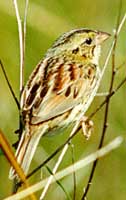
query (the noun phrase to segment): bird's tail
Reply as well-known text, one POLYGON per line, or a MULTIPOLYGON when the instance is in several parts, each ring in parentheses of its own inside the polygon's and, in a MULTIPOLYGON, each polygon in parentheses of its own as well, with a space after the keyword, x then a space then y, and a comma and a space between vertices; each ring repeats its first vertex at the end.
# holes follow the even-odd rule
MULTIPOLYGON (((38 144, 42 135, 44 134, 46 130, 46 126, 44 126, 41 128, 38 127, 38 129, 34 130, 32 134, 27 134, 25 129, 23 132, 16 152, 15 156, 19 165, 20 165, 23 170, 25 175, 27 175, 32 159, 36 150, 38 144)), ((17 174, 16 173, 15 169, 12 166, 9 173, 9 179, 19 178, 17 174)))

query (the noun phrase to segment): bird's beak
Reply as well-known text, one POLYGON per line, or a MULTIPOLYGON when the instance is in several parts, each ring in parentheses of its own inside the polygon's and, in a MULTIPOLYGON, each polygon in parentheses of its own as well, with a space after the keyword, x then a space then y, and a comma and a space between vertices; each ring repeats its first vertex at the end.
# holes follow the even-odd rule
POLYGON ((100 44, 106 40, 111 36, 111 34, 104 32, 99 31, 97 37, 96 38, 97 44, 100 44))

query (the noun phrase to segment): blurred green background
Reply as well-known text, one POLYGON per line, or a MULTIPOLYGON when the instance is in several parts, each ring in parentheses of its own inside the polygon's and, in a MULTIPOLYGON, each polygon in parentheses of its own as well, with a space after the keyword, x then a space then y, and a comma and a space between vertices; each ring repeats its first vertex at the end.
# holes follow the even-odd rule
MULTIPOLYGON (((81 27, 87 27, 93 29, 97 29, 108 32, 112 34, 115 27, 119 10, 119 0, 94 0, 79 0, 75 1, 71 0, 35 0, 37 1, 30 0, 28 11, 26 45, 25 68, 25 83, 31 72, 40 59, 41 59, 46 51, 57 37, 64 32, 73 29, 81 27)), ((124 141, 121 147, 111 153, 100 160, 97 167, 91 188, 88 194, 88 199, 97 200, 122 200, 126 199, 126 145, 124 141)), ((0 58, 3 62, 9 78, 17 97, 19 96, 19 46, 17 24, 13 5, 13 1, 0 1, 0 58)), ((13 143, 18 139, 14 132, 18 127, 18 110, 8 88, 1 70, 0 71, 0 127, 11 145, 13 143)), ((126 85, 124 85, 112 99, 109 112, 109 127, 108 127, 105 139, 105 143, 107 143, 118 135, 126 136, 126 109, 125 104, 126 92, 126 85)), ((95 151, 98 145, 102 129, 104 111, 104 107, 93 119, 94 123, 94 132, 89 141, 86 141, 82 134, 80 132, 73 140, 75 161, 82 158, 90 153, 95 151)), ((36 166, 62 143, 68 137, 68 129, 64 134, 56 135, 53 137, 43 137, 38 148, 33 162, 31 168, 32 169, 36 166)), ((5 156, 0 154, 0 200, 11 194, 12 183, 8 178, 8 174, 10 166, 5 156)), ((124 26, 118 39, 118 44, 116 52, 116 66, 118 66, 125 61, 126 51, 126 26, 124 26)), ((77 188, 76 199, 81 199, 83 193, 83 189, 86 185, 90 173, 91 165, 76 173, 77 181, 77 188)), ((67 198, 62 190, 57 184, 52 184, 45 199, 67 199, 67 198)), ((108 91, 111 75, 111 61, 110 61, 99 91, 103 92, 108 91)), ((73 192, 73 177, 70 176, 60 181, 72 198, 73 192)), ((70 147, 61 165, 60 169, 72 164, 72 158, 71 149, 70 147)), ((102 66, 113 38, 112 38, 104 44, 100 64, 102 66)), ((124 66, 117 74, 115 81, 115 86, 121 81, 126 74, 124 66)), ((30 179, 31 183, 40 180, 41 176, 45 176, 47 173, 46 169, 41 169, 42 173, 38 172, 34 177, 30 179)), ((95 108, 105 98, 101 97, 96 97, 88 112, 91 113, 95 108)), ((18 1, 21 16, 23 16, 25 1, 22 0, 18 1)), ((122 0, 122 17, 126 10, 126 0, 122 0)), ((50 166, 53 166, 56 161, 56 157, 50 162, 50 166)))

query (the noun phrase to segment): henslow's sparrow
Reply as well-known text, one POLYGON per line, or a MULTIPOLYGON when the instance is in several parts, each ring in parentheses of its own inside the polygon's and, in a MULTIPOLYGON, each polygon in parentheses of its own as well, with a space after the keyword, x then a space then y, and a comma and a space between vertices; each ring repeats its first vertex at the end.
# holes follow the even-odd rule
MULTIPOLYGON (((21 101, 21 109, 24 128, 16 153, 17 162, 20 164, 26 175, 40 139, 43 135, 47 133, 51 134, 51 131, 55 129, 59 129, 68 125, 72 122, 76 122, 78 119, 78 115, 84 110, 89 98, 92 95, 100 75, 100 71, 98 63, 100 54, 100 49, 101 43, 109 37, 108 33, 80 28, 82 29, 73 30, 64 34, 60 37, 57 40, 47 52, 44 58, 41 60, 32 73, 26 85, 22 94, 21 101)), ((9 174, 10 180, 18 176, 15 171, 12 167, 9 174)))

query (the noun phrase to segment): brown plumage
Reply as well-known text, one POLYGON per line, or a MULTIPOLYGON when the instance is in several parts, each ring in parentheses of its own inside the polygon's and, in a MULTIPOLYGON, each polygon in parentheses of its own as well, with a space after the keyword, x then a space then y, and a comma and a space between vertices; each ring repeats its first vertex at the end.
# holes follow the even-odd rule
MULTIPOLYGON (((29 168, 37 146, 40 139, 43 135, 54 129, 60 130, 60 128, 64 127, 78 120, 78 114, 83 110, 84 110, 89 98, 90 98, 99 78, 100 70, 98 64, 99 57, 100 51, 100 45, 104 40, 108 38, 109 34, 103 32, 95 31, 84 29, 77 29, 69 32, 60 37, 48 51, 46 55, 42 61, 37 65, 35 69, 32 73, 26 85, 22 94, 21 101, 21 108, 23 121, 24 125, 24 129, 16 152, 17 162, 21 165, 26 175, 29 168)), ((14 169, 11 167, 10 174, 10 178, 12 179, 17 176, 14 169)))

